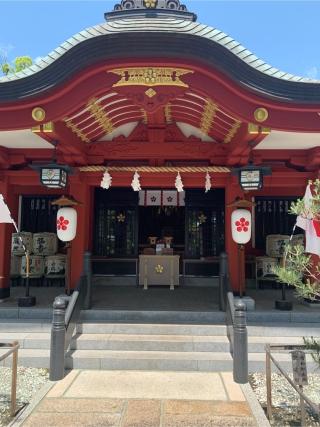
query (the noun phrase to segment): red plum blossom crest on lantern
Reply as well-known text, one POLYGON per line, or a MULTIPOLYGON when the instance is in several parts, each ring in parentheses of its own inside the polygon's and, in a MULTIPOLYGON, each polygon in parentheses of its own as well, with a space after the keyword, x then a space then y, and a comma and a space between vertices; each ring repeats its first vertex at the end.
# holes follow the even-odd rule
POLYGON ((243 217, 239 219, 241 220, 236 221, 235 223, 238 232, 248 232, 249 228, 250 222, 245 219, 243 217))
POLYGON ((66 231, 68 227, 69 223, 69 220, 66 219, 62 216, 60 216, 57 221, 57 229, 60 230, 66 231))

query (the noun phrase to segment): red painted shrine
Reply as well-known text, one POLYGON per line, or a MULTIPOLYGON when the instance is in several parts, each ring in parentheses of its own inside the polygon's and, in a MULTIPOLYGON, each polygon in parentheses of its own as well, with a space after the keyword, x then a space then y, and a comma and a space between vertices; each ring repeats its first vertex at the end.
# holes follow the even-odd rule
MULTIPOLYGON (((255 202, 253 240, 246 248, 247 262, 253 255, 264 255, 266 236, 272 234, 290 234, 294 219, 287 214, 291 200, 303 195, 307 181, 318 177, 320 164, 320 83, 280 71, 259 59, 233 39, 217 29, 198 23, 195 16, 176 0, 160 0, 153 2, 124 0, 105 16, 106 22, 76 34, 36 64, 19 73, 0 78, 0 189, 15 219, 19 220, 21 230, 33 233, 51 231, 55 225, 54 212, 50 202, 63 194, 78 200, 78 231, 71 250, 71 284, 74 288, 81 273, 83 252, 90 251, 98 260, 96 274, 111 273, 109 259, 135 259, 149 248, 151 237, 164 238, 166 234, 172 237, 172 249, 184 261, 199 260, 198 273, 203 276, 209 262, 225 250, 228 254, 231 282, 235 291, 239 290, 238 250, 231 236, 231 205, 237 197, 255 202), (73 167, 65 190, 49 189, 41 185, 38 172, 29 167, 33 162, 51 163, 55 151, 57 163, 73 167), (263 189, 244 193, 231 169, 247 165, 251 160, 255 166, 270 166, 273 174, 265 177, 263 189), (184 200, 179 205, 174 181, 179 172, 184 186, 184 200), (108 191, 99 187, 106 168, 112 177, 112 186, 108 191), (141 193, 133 191, 131 184, 135 171, 140 175, 141 193), (176 197, 174 205, 165 206, 163 196, 176 197), (210 176, 212 188, 205 193, 206 174, 210 176), (158 203, 151 201, 152 197, 161 198, 158 203)), ((10 253, 12 224, 0 224, 0 299, 10 295, 10 253)), ((246 267, 243 259, 242 273, 246 267)))

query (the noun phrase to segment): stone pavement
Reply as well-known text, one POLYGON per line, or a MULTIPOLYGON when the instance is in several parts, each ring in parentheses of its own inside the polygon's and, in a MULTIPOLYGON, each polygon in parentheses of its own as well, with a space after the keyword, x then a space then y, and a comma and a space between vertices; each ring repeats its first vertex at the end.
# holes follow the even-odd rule
POLYGON ((233 382, 231 373, 168 372, 120 371, 85 371, 73 370, 62 381, 55 383, 42 400, 36 405, 31 413, 20 426, 27 427, 70 427, 82 426, 91 427, 175 427, 258 426, 240 386, 233 382))

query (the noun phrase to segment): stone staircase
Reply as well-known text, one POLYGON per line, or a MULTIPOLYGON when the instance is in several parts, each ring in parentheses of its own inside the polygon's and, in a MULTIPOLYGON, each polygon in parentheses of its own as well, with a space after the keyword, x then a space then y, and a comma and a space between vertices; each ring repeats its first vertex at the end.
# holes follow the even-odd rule
MULTIPOLYGON (((222 324, 213 324, 209 325, 192 323, 187 324, 159 323, 99 323, 85 322, 78 325, 76 334, 73 338, 66 362, 68 368, 83 369, 128 370, 195 371, 232 371, 232 358, 229 351, 229 344, 226 334, 226 326, 222 324)), ((249 342, 249 372, 265 371, 265 356, 264 347, 266 343, 279 344, 303 344, 302 336, 320 336, 320 326, 316 324, 293 324, 267 323, 259 326, 252 325, 248 326, 249 342)), ((51 325, 45 322, 31 321, 21 323, 16 321, 8 322, 3 321, 0 325, 0 341, 16 340, 20 341, 19 364, 24 366, 43 367, 49 367, 50 330, 51 325)), ((286 369, 291 370, 291 355, 278 352, 277 359, 286 369)), ((309 357, 310 368, 313 369, 311 359, 309 357)))

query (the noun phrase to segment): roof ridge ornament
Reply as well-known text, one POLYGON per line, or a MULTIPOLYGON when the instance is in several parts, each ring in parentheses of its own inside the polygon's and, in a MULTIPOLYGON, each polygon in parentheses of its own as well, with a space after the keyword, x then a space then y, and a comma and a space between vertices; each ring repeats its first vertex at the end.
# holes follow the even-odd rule
POLYGON ((122 0, 120 4, 115 4, 114 11, 126 10, 139 9, 161 9, 178 10, 186 12, 188 11, 186 6, 180 3, 180 0, 122 0))
POLYGON ((113 12, 106 13, 105 16, 106 20, 114 19, 118 19, 125 16, 128 17, 130 14, 132 17, 145 16, 150 16, 150 12, 153 12, 153 17, 156 17, 160 15, 163 16, 164 14, 172 16, 179 16, 194 21, 197 19, 196 15, 188 11, 187 7, 178 0, 121 0, 121 2, 115 5, 113 12), (154 14, 156 11, 156 15, 154 14))

